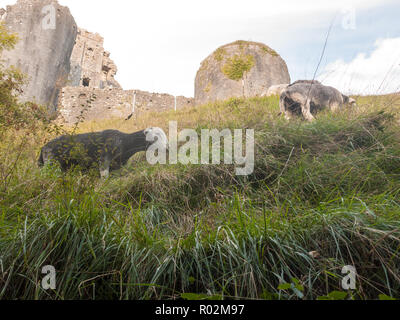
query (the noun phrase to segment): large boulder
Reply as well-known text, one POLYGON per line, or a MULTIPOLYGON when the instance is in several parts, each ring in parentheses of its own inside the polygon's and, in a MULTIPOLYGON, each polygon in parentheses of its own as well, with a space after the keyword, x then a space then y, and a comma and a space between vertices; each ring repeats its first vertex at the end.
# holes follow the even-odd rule
POLYGON ((232 97, 245 97, 260 96, 268 90, 271 86, 286 83, 290 83, 290 77, 286 63, 277 52, 262 43, 242 41, 237 41, 233 43, 225 45, 219 48, 202 62, 196 77, 195 86, 195 96, 196 104, 202 104, 213 101, 226 99, 232 97))
POLYGON ((27 75, 29 81, 20 100, 25 101, 30 100, 48 106, 50 110, 56 109, 59 91, 66 84, 70 70, 70 59, 77 34, 77 27, 75 21, 68 8, 61 6, 54 0, 18 0, 15 5, 9 6, 0 13, 1 19, 12 33, 17 33, 20 39, 13 51, 3 51, 1 58, 5 66, 14 65, 27 75))

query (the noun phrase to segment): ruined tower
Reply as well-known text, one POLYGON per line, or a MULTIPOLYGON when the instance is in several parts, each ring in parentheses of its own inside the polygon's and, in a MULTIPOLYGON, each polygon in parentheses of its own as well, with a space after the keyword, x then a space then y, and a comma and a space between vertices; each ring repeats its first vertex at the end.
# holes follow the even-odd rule
POLYGON ((82 29, 78 29, 78 32, 75 45, 71 57, 71 70, 69 76, 69 86, 77 86, 97 88, 103 89, 108 88, 122 88, 114 78, 117 72, 117 68, 113 61, 110 58, 110 53, 105 51, 103 47, 104 38, 96 33, 91 33, 82 29))
POLYGON ((6 10, 2 10, 0 19, 6 25, 10 32, 18 34, 19 40, 14 49, 2 53, 1 59, 6 67, 13 65, 17 67, 28 76, 29 81, 21 97, 22 102, 30 100, 48 106, 50 110, 55 110, 60 90, 67 82, 70 71, 70 59, 77 33, 77 26, 73 17, 67 7, 61 6, 55 0, 18 0, 15 5, 7 6, 6 10))

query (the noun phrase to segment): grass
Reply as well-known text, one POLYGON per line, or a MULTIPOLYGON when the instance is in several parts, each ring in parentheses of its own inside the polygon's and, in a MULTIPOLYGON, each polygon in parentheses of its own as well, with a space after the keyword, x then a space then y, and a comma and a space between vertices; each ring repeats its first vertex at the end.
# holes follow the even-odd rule
POLYGON ((400 201, 400 168, 399 99, 394 96, 358 97, 358 108, 332 114, 323 112, 313 124, 297 120, 289 122, 279 117, 278 97, 267 98, 235 99, 176 112, 146 114, 128 121, 113 119, 105 121, 84 123, 77 128, 78 133, 112 128, 127 132, 134 132, 150 126, 159 126, 168 132, 168 122, 175 119, 182 128, 250 128, 256 130, 256 163, 254 175, 246 178, 235 176, 233 166, 166 165, 148 166, 142 153, 135 156, 128 166, 115 173, 106 181, 99 179, 95 173, 84 174, 74 171, 64 174, 54 167, 36 168, 36 161, 40 147, 55 135, 43 132, 26 136, 26 132, 9 132, 0 145, 2 183, 0 187, 0 299, 178 299, 189 296, 200 298, 208 296, 225 299, 314 299, 328 295, 333 291, 341 291, 342 268, 349 264, 357 268, 357 289, 348 295, 356 299, 378 299, 380 294, 400 299, 400 201), (57 271, 57 290, 45 291, 40 287, 44 265, 53 265, 57 271), (302 292, 281 286, 294 280, 299 282, 302 292), (319 258, 310 255, 311 251, 318 252, 319 258))

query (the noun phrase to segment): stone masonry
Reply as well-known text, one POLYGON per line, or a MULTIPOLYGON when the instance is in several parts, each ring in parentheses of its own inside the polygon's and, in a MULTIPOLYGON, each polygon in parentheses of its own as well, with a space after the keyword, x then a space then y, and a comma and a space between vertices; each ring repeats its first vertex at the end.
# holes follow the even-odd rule
POLYGON ((69 85, 63 88, 60 97, 58 105, 59 121, 68 124, 74 124, 80 121, 85 121, 98 120, 110 118, 126 118, 133 114, 137 114, 154 111, 158 112, 170 110, 177 110, 187 106, 194 106, 194 98, 177 97, 167 94, 151 93, 138 90, 123 90, 119 84, 114 78, 117 72, 117 68, 114 62, 110 58, 110 53, 106 52, 103 47, 104 40, 98 33, 91 33, 82 29, 78 29, 78 33, 73 51, 71 57, 71 71, 69 77, 69 85))
POLYGON ((178 110, 186 107, 190 107, 194 106, 194 99, 180 96, 175 98, 173 95, 146 92, 138 90, 124 90, 117 88, 110 88, 104 89, 89 87, 65 87, 62 91, 59 102, 59 120, 64 123, 70 124, 74 124, 80 121, 94 120, 98 120, 110 118, 127 118, 134 113, 136 115, 148 112, 160 112, 170 110, 178 110))
POLYGON ((79 28, 74 48, 70 59, 71 67, 69 78, 69 85, 77 87, 90 87, 103 89, 106 88, 122 88, 114 78, 117 72, 117 68, 113 61, 110 58, 110 53, 105 51, 103 47, 104 39, 97 33, 94 34, 79 28))

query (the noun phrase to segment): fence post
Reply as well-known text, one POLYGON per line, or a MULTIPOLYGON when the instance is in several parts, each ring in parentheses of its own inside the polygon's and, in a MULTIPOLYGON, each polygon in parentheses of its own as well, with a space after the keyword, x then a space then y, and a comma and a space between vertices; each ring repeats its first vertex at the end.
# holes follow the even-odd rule
POLYGON ((174 107, 176 113, 177 110, 177 98, 178 97, 174 96, 174 100, 175 106, 174 107))
POLYGON ((136 91, 134 91, 133 100, 133 105, 132 114, 136 113, 135 112, 136 102, 136 91))

